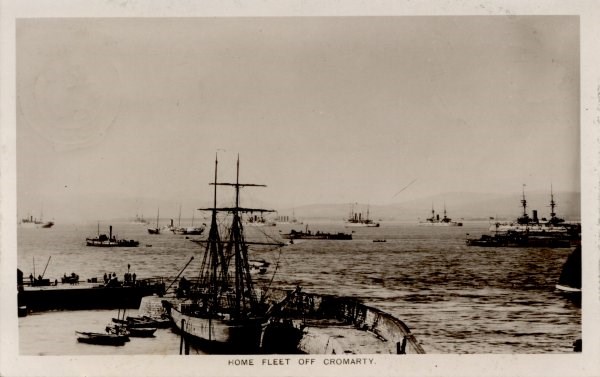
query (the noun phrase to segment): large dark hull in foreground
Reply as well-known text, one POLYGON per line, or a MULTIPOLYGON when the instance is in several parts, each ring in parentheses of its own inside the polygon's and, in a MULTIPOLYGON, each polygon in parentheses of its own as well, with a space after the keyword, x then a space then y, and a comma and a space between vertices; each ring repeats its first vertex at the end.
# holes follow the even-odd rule
POLYGON ((183 337, 185 341, 209 353, 222 354, 254 354, 259 353, 259 347, 261 331, 261 325, 265 320, 261 318, 250 318, 243 320, 230 320, 215 318, 210 318, 182 313, 180 308, 173 307, 172 305, 166 304, 167 312, 171 319, 174 327, 183 337))
POLYGON ((261 346, 262 351, 266 353, 340 354, 419 354, 426 353, 404 323, 393 316, 378 309, 366 305, 352 298, 294 292, 290 294, 280 307, 275 309, 269 322, 264 329, 261 346))
POLYGON ((80 285, 67 288, 54 286, 48 287, 27 287, 18 292, 18 306, 26 306, 28 311, 67 310, 108 309, 138 308, 140 304, 142 297, 161 293, 164 289, 164 284, 149 285, 144 286, 106 287, 89 284, 80 285))

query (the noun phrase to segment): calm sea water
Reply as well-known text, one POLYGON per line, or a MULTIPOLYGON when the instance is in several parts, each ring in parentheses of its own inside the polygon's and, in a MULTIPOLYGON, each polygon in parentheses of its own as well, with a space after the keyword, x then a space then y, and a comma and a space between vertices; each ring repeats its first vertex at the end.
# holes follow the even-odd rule
MULTIPOLYGON (((422 344, 427 353, 559 353, 572 351, 572 341, 581 337, 581 308, 557 292, 554 287, 570 249, 512 248, 482 248, 465 246, 466 232, 475 237, 487 232, 487 223, 465 223, 465 227, 428 227, 410 223, 383 223, 380 228, 344 228, 341 223, 310 223, 310 230, 353 232, 353 241, 299 241, 280 250, 256 250, 251 257, 272 262, 268 274, 257 276, 257 286, 267 287, 272 277, 271 287, 288 288, 301 285, 304 291, 358 297, 368 304, 389 312, 404 321, 422 344), (388 242, 374 243, 372 239, 386 239, 388 242)), ((172 234, 148 235, 144 226, 130 223, 113 223, 113 232, 120 238, 140 240, 138 248, 94 248, 85 246, 85 236, 96 236, 97 224, 77 225, 56 224, 52 229, 18 229, 18 266, 27 277, 31 273, 41 274, 50 256, 45 277, 53 279, 74 272, 84 279, 95 277, 101 279, 104 273, 114 272, 122 278, 129 264, 139 278, 176 275, 193 255, 195 258, 183 275, 189 277, 197 276, 202 254, 201 247, 182 236, 172 234)), ((158 330, 155 338, 133 340, 121 348, 77 344, 75 331, 101 331, 117 311, 95 310, 91 311, 58 311, 33 314, 19 319, 20 353, 28 355, 116 354, 179 354, 179 338, 169 330, 158 330)), ((306 225, 280 225, 276 227, 247 227, 247 239, 264 239, 264 231, 274 237, 306 225)))

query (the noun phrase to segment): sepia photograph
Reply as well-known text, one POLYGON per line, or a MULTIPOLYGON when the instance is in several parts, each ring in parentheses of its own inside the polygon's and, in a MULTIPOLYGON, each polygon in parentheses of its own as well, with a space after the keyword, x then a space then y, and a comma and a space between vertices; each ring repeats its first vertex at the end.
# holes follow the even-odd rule
POLYGON ((13 55, 3 63, 4 106, 15 118, 3 117, 2 264, 2 315, 4 375, 379 375, 518 375, 596 375, 598 345, 598 216, 597 125, 600 97, 592 87, 591 107, 584 78, 600 79, 588 73, 590 35, 577 12, 511 12, 500 3, 484 13, 374 14, 309 14, 197 12, 146 14, 142 5, 122 1, 123 14, 111 10, 119 4, 100 2, 109 12, 36 12, 24 6, 2 30, 3 48, 13 55), (506 365, 479 369, 486 360, 506 365))

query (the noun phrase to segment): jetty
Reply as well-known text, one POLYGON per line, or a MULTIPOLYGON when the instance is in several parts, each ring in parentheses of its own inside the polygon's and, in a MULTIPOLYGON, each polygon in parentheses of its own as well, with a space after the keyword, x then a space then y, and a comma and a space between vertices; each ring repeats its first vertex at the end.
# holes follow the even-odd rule
POLYGON ((119 282, 115 283, 105 284, 94 282, 81 282, 77 284, 57 284, 45 286, 38 286, 23 284, 18 285, 18 293, 17 298, 19 307, 26 307, 28 312, 35 312, 53 310, 74 310, 138 308, 143 297, 147 296, 164 294, 165 286, 163 278, 150 278, 135 281, 128 284, 119 282))

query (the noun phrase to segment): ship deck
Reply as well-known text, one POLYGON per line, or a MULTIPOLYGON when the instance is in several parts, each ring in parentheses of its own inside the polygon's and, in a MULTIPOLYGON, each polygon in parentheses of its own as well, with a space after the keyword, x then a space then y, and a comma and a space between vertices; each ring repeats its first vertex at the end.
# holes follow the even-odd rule
POLYGON ((397 354, 397 345, 378 336, 374 333, 370 331, 358 329, 353 325, 344 323, 341 321, 330 319, 322 319, 320 320, 310 320, 305 322, 302 338, 300 342, 300 350, 307 353, 346 354, 397 354))

